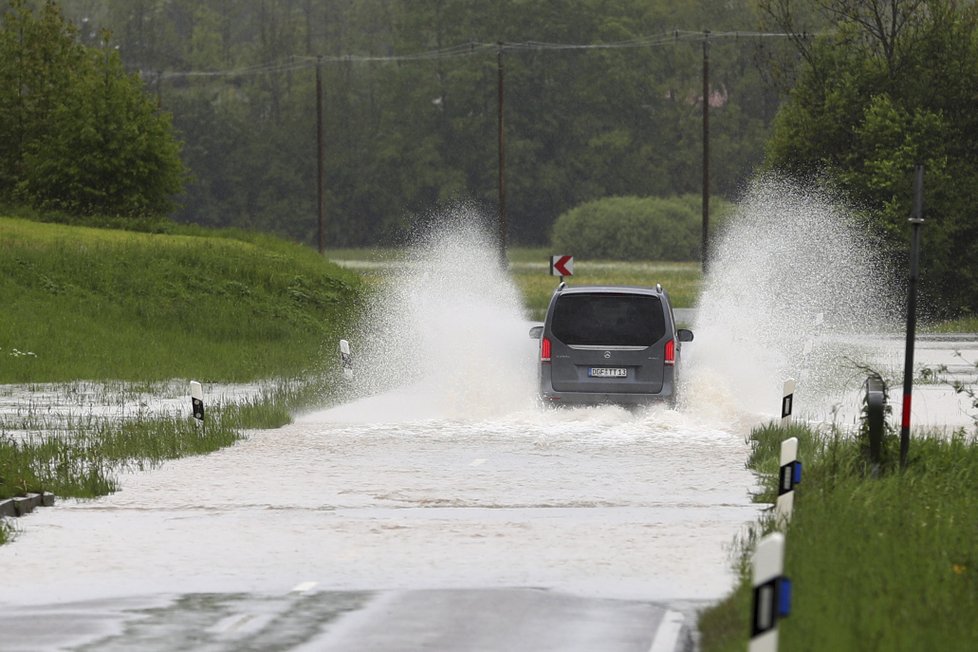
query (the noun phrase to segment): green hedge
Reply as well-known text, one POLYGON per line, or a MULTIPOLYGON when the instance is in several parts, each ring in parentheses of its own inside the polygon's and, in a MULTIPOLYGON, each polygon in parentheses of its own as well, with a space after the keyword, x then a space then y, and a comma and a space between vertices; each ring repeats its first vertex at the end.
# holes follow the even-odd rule
MULTIPOLYGON (((692 261, 701 259, 702 219, 701 200, 698 195, 667 197, 610 197, 584 203, 562 214, 553 225, 552 244, 555 251, 561 251, 581 258, 627 260, 692 261)), ((711 217, 720 222, 732 205, 714 197, 711 201, 711 217)))

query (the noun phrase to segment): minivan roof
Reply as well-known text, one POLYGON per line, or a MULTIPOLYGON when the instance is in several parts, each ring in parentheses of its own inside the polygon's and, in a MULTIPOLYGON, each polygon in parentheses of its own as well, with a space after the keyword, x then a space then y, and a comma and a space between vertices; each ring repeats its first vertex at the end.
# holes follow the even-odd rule
POLYGON ((660 285, 656 287, 625 286, 589 285, 587 286, 566 286, 557 290, 562 294, 579 294, 603 292, 612 293, 644 294, 648 295, 657 296, 664 294, 664 291, 660 285))

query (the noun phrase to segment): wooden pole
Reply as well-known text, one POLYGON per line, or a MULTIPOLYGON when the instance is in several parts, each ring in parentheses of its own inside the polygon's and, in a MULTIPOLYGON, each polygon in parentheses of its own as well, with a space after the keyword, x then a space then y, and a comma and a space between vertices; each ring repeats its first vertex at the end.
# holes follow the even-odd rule
POLYGON ((708 271, 709 261, 709 224, 710 166, 710 155, 709 146, 710 138, 709 115, 710 96, 709 89, 709 31, 705 31, 703 45, 703 128, 702 184, 702 267, 704 274, 708 271))
POLYGON ((500 258, 504 268, 507 263, 507 223, 506 200, 505 172, 504 83, 505 74, 503 58, 504 52, 502 43, 500 41, 497 54, 498 102, 498 174, 499 228, 500 258))
POLYGON ((324 169, 325 147, 323 131, 323 111, 321 70, 322 66, 322 57, 320 56, 317 62, 316 71, 316 98, 317 124, 316 128, 317 136, 317 206, 318 228, 318 250, 321 255, 325 253, 325 237, 324 230, 325 224, 324 169))

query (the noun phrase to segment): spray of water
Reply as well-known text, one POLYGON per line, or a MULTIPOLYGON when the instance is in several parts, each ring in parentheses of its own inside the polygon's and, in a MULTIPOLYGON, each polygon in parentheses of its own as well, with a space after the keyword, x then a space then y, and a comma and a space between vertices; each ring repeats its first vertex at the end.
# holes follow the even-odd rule
POLYGON ((357 389, 359 395, 374 394, 397 387, 410 388, 412 402, 425 401, 439 417, 483 417, 528 407, 534 399, 532 345, 518 290, 500 264, 498 247, 483 226, 485 221, 476 209, 462 206, 439 214, 431 227, 417 239, 383 281, 367 311, 358 340, 357 389))
POLYGON ((880 333, 892 322, 894 293, 887 283, 891 277, 878 253, 846 209, 822 192, 770 176, 755 182, 731 219, 716 249, 699 305, 687 394, 694 409, 705 409, 704 400, 736 407, 742 413, 771 414, 780 406, 781 385, 788 376, 800 380, 796 403, 816 412, 830 407, 842 381, 851 383, 857 365, 866 355, 858 349, 867 341, 862 336, 880 333))

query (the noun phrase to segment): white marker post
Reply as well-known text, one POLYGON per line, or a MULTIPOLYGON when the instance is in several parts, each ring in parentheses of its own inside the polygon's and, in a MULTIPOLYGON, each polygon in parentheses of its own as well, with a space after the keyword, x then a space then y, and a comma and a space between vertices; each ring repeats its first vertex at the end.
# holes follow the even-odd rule
POLYGON ((783 388, 783 395, 781 413, 781 425, 786 427, 790 425, 793 406, 793 401, 796 385, 795 379, 788 378, 784 383, 783 388))
POLYGON ((573 256, 567 255, 560 255, 556 256, 552 256, 550 260, 550 275, 558 275, 560 278, 560 282, 563 282, 564 277, 573 275, 573 256))
POLYGON ((193 416, 201 426, 202 430, 204 429, 204 406, 202 385, 197 381, 190 381, 190 391, 191 395, 193 416))
POLYGON ((781 526, 790 520, 793 509, 794 495, 794 487, 801 482, 802 465, 798 458, 798 440, 795 436, 783 441, 781 445, 778 495, 775 505, 776 519, 781 526))
POLYGON ((345 379, 349 380, 353 380, 353 369, 352 356, 349 344, 347 340, 341 339, 339 343, 340 353, 342 368, 342 372, 345 379))
POLYGON ((791 581, 783 576, 784 554, 784 536, 777 532, 764 537, 760 542, 753 556, 752 565, 753 603, 749 652, 778 652, 778 620, 789 615, 791 606, 791 581))

